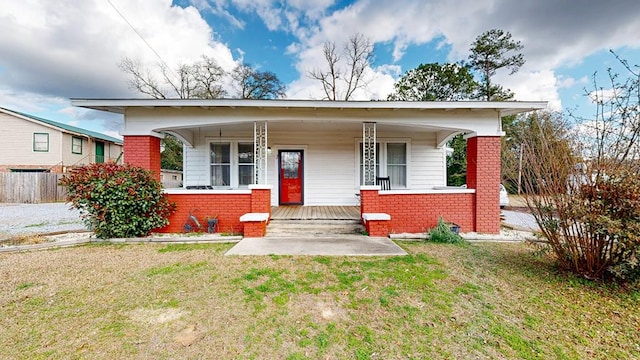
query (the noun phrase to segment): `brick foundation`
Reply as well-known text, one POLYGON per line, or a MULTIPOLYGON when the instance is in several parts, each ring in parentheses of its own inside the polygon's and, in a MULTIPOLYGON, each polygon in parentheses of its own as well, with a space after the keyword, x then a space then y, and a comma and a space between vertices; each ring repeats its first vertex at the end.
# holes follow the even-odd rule
MULTIPOLYGON (((169 225, 155 231, 165 233, 184 233, 184 225, 187 223, 190 211, 196 216, 202 227, 201 231, 207 231, 207 217, 218 216, 217 231, 225 233, 242 233, 246 236, 255 237, 258 230, 248 227, 239 220, 241 216, 248 213, 259 212, 270 213, 270 188, 265 188, 252 189, 251 193, 237 194, 231 193, 227 194, 221 193, 212 194, 202 193, 174 194, 166 194, 169 200, 177 204, 177 211, 169 217, 169 225), (247 230, 252 235, 246 235, 247 230), (267 209, 269 211, 261 211, 267 209)), ((265 236, 263 231, 261 236, 265 236)))
MULTIPOLYGON (((474 193, 446 194, 380 194, 376 191, 367 190, 367 195, 363 197, 362 208, 367 209, 366 213, 385 213, 391 215, 391 220, 385 222, 384 227, 378 224, 374 225, 377 236, 386 236, 390 233, 400 233, 404 232, 415 233, 424 232, 436 226, 439 217, 443 217, 447 222, 455 223, 461 227, 461 231, 474 231, 474 193), (386 226, 386 233, 380 234, 385 231, 386 226)), ((371 236, 372 231, 367 230, 371 236)))
POLYGON ((157 230, 158 232, 169 233, 180 233, 185 232, 184 225, 187 223, 190 211, 196 216, 202 226, 201 231, 206 231, 206 217, 211 216, 217 216, 218 220, 217 231, 225 233, 243 233, 243 226, 239 219, 242 215, 251 211, 251 194, 211 194, 195 193, 193 194, 167 194, 169 201, 177 203, 177 210, 169 217, 169 225, 157 230))

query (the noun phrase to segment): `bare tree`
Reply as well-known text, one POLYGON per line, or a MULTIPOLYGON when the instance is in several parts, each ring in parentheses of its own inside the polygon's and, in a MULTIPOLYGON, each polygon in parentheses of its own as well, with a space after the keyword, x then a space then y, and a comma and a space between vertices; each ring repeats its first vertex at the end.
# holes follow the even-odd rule
POLYGON ((118 64, 121 70, 129 75, 130 77, 128 81, 129 88, 135 89, 139 92, 150 96, 157 99, 162 99, 166 98, 165 92, 151 72, 148 68, 143 68, 139 60, 136 60, 126 57, 118 64))
POLYGON ((143 67, 140 61, 125 57, 119 64, 120 69, 129 75, 129 87, 157 99, 176 98, 193 98, 208 99, 219 98, 226 95, 221 83, 225 73, 213 58, 203 55, 202 59, 192 64, 182 64, 174 71, 163 64, 158 65, 160 79, 156 78, 151 69, 143 67))
POLYGON ((236 97, 244 99, 275 99, 285 97, 285 86, 272 71, 260 71, 252 67, 248 64, 240 64, 230 73, 233 80, 233 86, 237 92, 236 97))
POLYGON ((373 46, 370 39, 359 33, 357 33, 349 37, 348 41, 343 44, 342 52, 338 52, 335 42, 328 41, 323 44, 323 54, 326 61, 326 69, 321 69, 317 68, 307 72, 309 77, 321 82, 325 95, 325 99, 334 101, 339 100, 350 100, 356 90, 367 87, 368 82, 364 76, 365 71, 371 64, 373 57, 373 46))

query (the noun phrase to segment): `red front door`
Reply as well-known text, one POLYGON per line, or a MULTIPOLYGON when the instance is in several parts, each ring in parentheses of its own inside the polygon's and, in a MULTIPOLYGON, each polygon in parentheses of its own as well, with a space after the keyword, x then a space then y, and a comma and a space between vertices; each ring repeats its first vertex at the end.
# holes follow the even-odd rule
POLYGON ((279 202, 280 204, 299 205, 303 204, 303 150, 279 150, 279 179, 280 187, 279 191, 280 197, 279 202))

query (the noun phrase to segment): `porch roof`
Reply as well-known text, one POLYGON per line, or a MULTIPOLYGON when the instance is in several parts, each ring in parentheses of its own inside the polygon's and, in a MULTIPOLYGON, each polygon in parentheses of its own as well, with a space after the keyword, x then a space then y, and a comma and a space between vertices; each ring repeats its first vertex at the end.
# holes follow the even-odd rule
POLYGON ((453 136, 460 133, 473 134, 479 136, 503 136, 500 117, 546 108, 548 102, 523 102, 445 101, 423 102, 401 101, 336 101, 314 100, 259 100, 237 99, 71 99, 74 106, 116 113, 125 115, 125 128, 121 135, 146 135, 161 136, 162 132, 174 134, 190 147, 193 143, 193 128, 213 130, 220 126, 247 126, 256 121, 267 121, 273 124, 285 124, 289 122, 322 122, 336 124, 343 126, 356 125, 365 122, 376 122, 382 126, 401 127, 408 132, 425 131, 437 133, 437 147, 441 147, 453 136))
POLYGON ((127 108, 141 107, 146 108, 157 108, 161 107, 178 108, 198 107, 205 109, 215 108, 274 109, 334 110, 356 109, 365 110, 416 110, 420 111, 429 110, 494 110, 502 116, 507 116, 530 111, 547 108, 547 101, 519 101, 497 102, 474 101, 343 101, 309 100, 294 100, 288 99, 266 100, 236 99, 91 99, 71 98, 72 105, 87 108, 115 113, 124 114, 127 108))

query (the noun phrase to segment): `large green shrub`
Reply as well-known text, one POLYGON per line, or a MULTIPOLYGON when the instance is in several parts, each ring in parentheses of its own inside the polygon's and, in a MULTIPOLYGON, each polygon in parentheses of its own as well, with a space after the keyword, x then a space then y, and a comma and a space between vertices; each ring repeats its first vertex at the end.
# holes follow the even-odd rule
POLYGON ((73 170, 70 175, 64 177, 59 183, 67 189, 67 201, 80 211, 86 225, 93 230, 99 239, 147 236, 153 229, 168 225, 168 216, 175 211, 175 204, 171 204, 163 194, 161 183, 152 176, 150 172, 142 168, 129 165, 120 165, 113 163, 87 165, 73 170))

